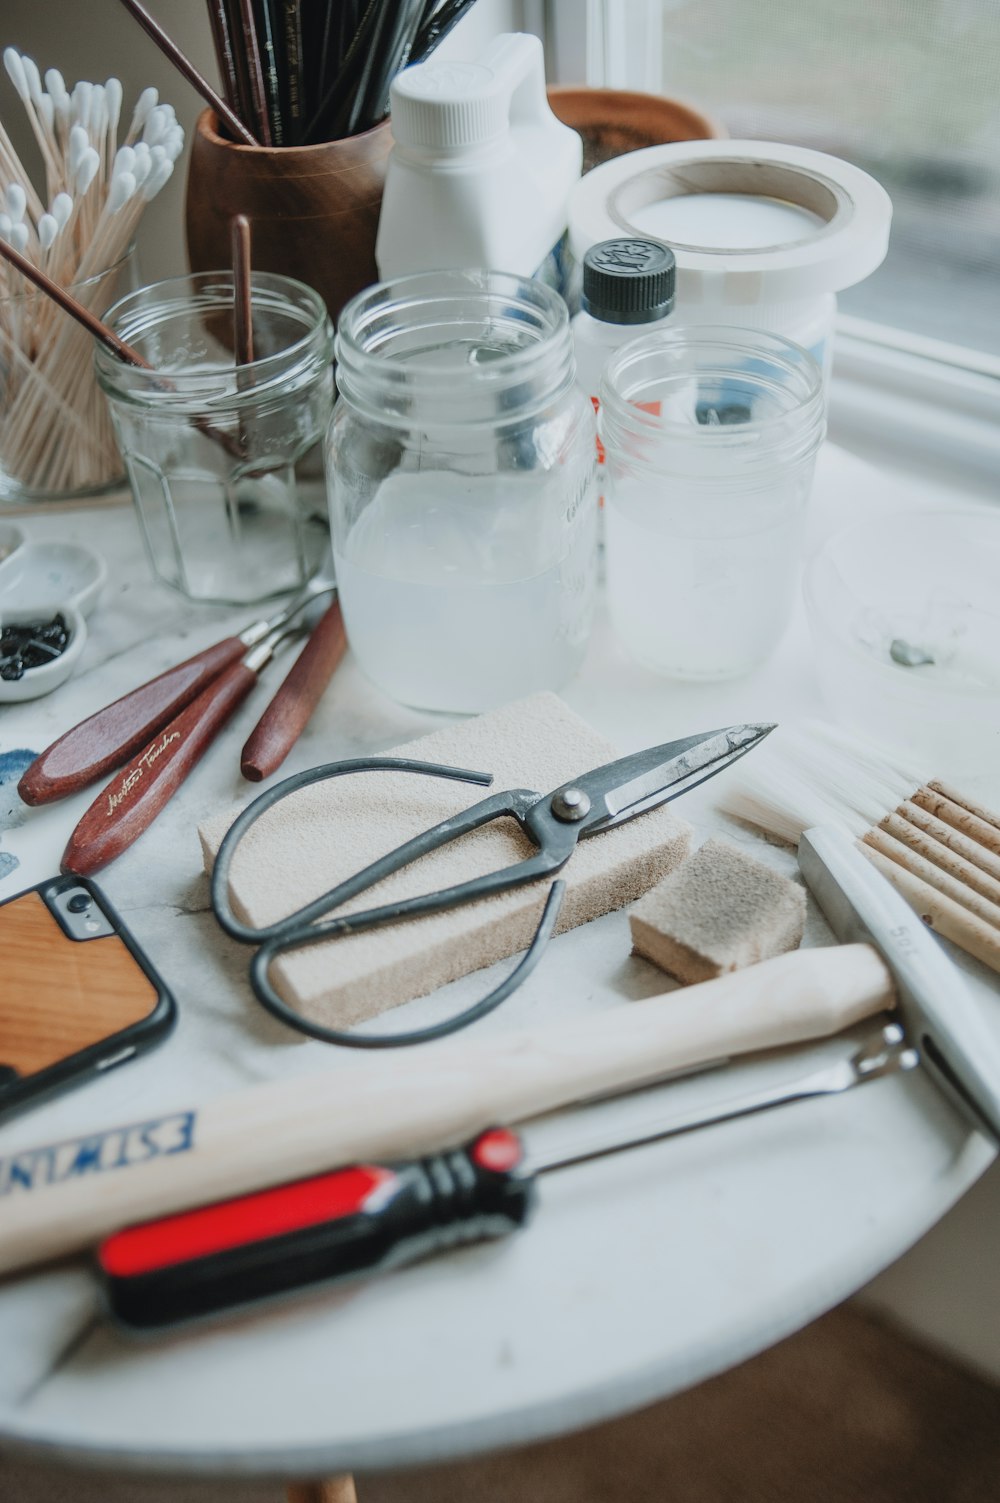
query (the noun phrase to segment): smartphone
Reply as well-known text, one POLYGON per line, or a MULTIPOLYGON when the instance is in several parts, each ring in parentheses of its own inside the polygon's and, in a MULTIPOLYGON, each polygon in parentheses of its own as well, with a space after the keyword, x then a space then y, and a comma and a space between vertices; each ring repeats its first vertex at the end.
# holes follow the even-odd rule
POLYGON ((123 1064, 166 1036, 176 1020, 176 1006, 171 994, 98 886, 77 876, 57 876, 0 904, 0 1120, 71 1086, 123 1064))

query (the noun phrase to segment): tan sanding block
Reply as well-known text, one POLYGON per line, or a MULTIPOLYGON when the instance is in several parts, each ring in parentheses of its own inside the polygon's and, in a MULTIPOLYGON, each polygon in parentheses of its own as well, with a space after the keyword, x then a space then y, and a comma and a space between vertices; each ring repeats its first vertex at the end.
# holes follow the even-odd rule
POLYGON ((802 939, 807 901, 802 887, 726 841, 710 839, 692 856, 636 904, 629 916, 634 950, 683 983, 698 983, 795 949, 802 939))
MULTIPOLYGON (((278 804, 253 826, 237 851, 230 877, 230 899, 237 917, 258 928, 281 919, 406 840, 486 796, 484 788, 395 772, 357 774, 308 787, 278 804)), ((270 971, 277 990, 289 1005, 326 1024, 344 1026, 363 1020, 521 950, 530 943, 550 886, 544 881, 451 911, 317 945, 280 958, 270 971)), ((494 773, 494 788, 520 787, 545 792, 621 754, 554 695, 544 692, 386 752, 494 773)), ((562 873, 568 885, 557 928, 565 930, 634 901, 680 864, 689 849, 690 827, 666 805, 614 830, 582 840, 562 873)), ((526 858, 535 848, 510 819, 465 836, 344 905, 344 913, 445 887, 526 858)), ((207 820, 200 831, 207 870, 236 811, 207 820)))

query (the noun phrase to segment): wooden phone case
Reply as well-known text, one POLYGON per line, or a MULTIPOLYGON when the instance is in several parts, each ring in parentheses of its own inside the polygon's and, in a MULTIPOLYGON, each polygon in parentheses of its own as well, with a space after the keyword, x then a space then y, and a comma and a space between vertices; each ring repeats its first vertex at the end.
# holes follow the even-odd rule
POLYGON ((0 904, 0 1113, 65 1086, 82 1074, 109 1066, 115 1056, 131 1048, 136 1053, 168 1032, 174 1020, 174 1001, 103 895, 93 885, 75 877, 55 879, 0 904), (85 887, 116 933, 83 940, 71 938, 42 895, 55 894, 66 886, 85 887))

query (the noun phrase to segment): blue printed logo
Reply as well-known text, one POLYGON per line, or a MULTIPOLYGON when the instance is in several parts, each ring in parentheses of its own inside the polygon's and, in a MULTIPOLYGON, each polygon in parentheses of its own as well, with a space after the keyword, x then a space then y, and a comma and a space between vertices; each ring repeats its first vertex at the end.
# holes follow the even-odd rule
POLYGON ((123 1126, 55 1144, 21 1150, 0 1161, 0 1196, 39 1189, 95 1174, 133 1167, 155 1159, 189 1151, 194 1147, 195 1112, 188 1111, 157 1119, 123 1126))

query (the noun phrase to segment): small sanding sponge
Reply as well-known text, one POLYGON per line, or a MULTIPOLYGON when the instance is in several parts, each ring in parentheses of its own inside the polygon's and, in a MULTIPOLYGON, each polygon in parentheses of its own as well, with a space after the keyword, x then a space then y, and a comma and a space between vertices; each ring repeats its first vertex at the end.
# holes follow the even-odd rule
MULTIPOLYGON (((230 899, 236 916, 258 929, 288 915, 401 843, 488 795, 482 786, 382 771, 342 777, 300 790, 261 817, 237 850, 230 873, 230 899)), ((531 940, 551 885, 543 880, 450 911, 325 942, 278 958, 270 976, 283 999, 309 1016, 334 1027, 354 1024, 524 949, 531 940)), ((494 790, 518 787, 545 792, 621 754, 552 693, 541 693, 438 731, 387 753, 494 773, 494 790)), ((683 861, 690 846, 690 827, 666 804, 614 829, 582 841, 561 873, 567 885, 558 923, 560 932, 635 901, 683 861)), ((504 819, 471 833, 388 878, 340 908, 341 914, 448 886, 527 858, 536 850, 512 820, 504 819)), ((199 830, 207 870, 236 811, 209 819, 199 830)))
POLYGON ((710 839, 676 870, 635 904, 629 915, 634 951, 655 963, 683 984, 698 983, 797 948, 802 938, 806 911, 805 889, 726 841, 710 839))

